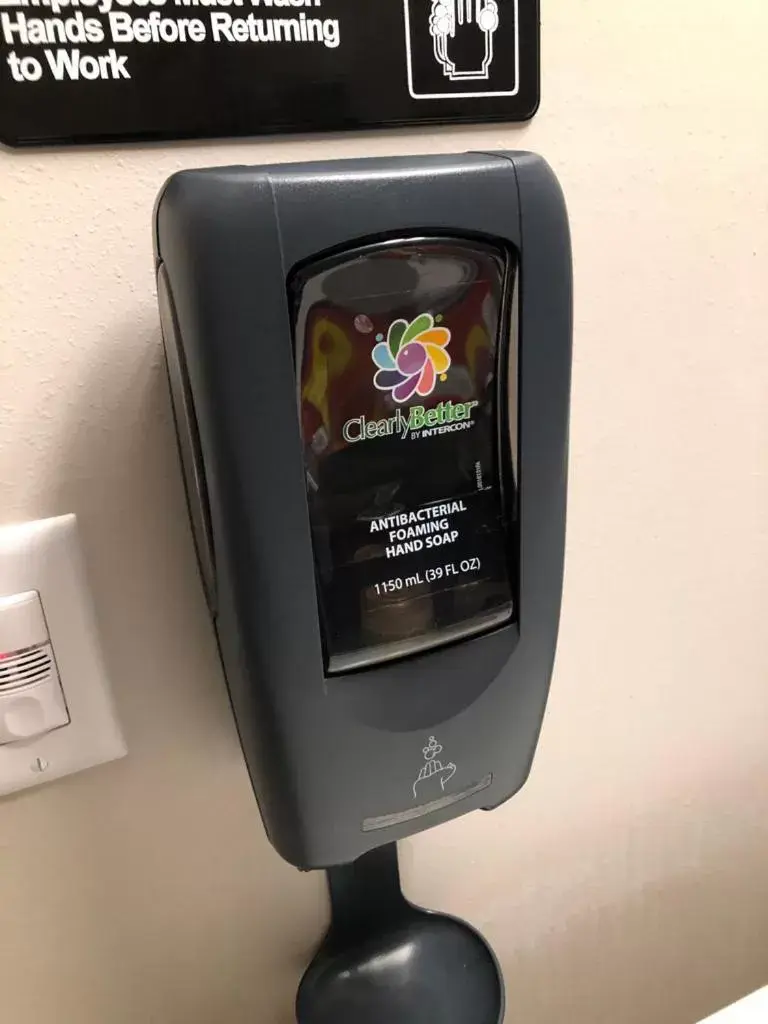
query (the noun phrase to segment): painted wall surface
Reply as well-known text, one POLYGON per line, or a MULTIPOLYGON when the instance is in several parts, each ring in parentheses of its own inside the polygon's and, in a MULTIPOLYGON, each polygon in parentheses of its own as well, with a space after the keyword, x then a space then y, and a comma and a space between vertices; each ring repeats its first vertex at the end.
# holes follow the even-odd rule
POLYGON ((0 805, 0 996, 3 1020, 20 1024, 289 1024, 297 979, 325 925, 323 878, 300 874, 278 860, 264 838, 235 735, 194 560, 166 390, 153 284, 150 220, 154 197, 168 173, 187 166, 493 147, 534 149, 545 154, 560 174, 572 212, 577 294, 567 577, 557 670, 536 764, 527 789, 494 815, 476 814, 409 842, 404 852, 404 877, 412 898, 466 916, 490 938, 504 964, 513 1019, 545 1024, 689 1024, 768 981, 768 292, 768 5, 762 0, 548 0, 544 5, 544 103, 533 124, 300 140, 0 154, 0 517, 6 521, 75 511, 80 518, 106 653, 130 749, 127 760, 3 801, 0 805))

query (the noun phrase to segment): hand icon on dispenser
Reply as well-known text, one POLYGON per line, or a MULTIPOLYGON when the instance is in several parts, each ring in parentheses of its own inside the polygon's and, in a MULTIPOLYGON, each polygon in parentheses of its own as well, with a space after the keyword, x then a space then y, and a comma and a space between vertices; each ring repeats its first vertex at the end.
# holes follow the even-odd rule
POLYGON ((458 769, 453 762, 445 764, 436 757, 443 751, 443 746, 439 744, 434 736, 430 736, 428 744, 422 751, 424 758, 424 763, 417 778, 413 784, 413 795, 415 800, 421 799, 425 802, 445 792, 446 785, 453 777, 458 769), (439 781, 439 791, 434 784, 439 781))
POLYGON ((494 36, 499 26, 499 7, 496 0, 433 0, 429 26, 436 61, 442 66, 443 74, 452 81, 488 80, 494 57, 494 36))

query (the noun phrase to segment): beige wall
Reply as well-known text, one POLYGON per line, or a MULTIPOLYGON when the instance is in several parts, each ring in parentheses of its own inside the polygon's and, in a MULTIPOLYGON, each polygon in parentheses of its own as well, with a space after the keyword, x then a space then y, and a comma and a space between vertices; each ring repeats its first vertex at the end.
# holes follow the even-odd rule
POLYGON ((230 717, 187 530, 155 310, 149 224, 154 195, 169 172, 192 165, 490 147, 530 148, 545 153, 562 177, 573 220, 577 293, 568 566, 560 649, 549 710, 533 775, 523 794, 493 815, 477 814, 412 841, 403 852, 407 885, 413 898, 466 915, 491 938, 505 967, 513 1020, 544 1024, 688 1024, 768 980, 768 423, 768 75, 765 70, 768 6, 764 0, 545 0, 544 104, 533 125, 314 139, 0 155, 0 381, 0 516, 5 520, 77 511, 82 523, 107 656, 130 748, 129 759, 0 803, 0 1002, 3 1021, 25 1024, 289 1024, 296 981, 324 925, 323 878, 301 875, 278 860, 263 836, 230 717))

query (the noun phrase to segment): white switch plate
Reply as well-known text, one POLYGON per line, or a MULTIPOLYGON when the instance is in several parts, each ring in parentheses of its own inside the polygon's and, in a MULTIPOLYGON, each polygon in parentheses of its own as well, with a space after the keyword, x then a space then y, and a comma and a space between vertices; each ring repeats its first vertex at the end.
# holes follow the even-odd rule
POLYGON ((32 590, 39 593, 70 718, 69 724, 36 738, 0 745, 0 796, 61 777, 124 756, 127 751, 116 715, 97 632, 95 616, 78 538, 76 516, 65 516, 0 528, 0 598, 32 590))

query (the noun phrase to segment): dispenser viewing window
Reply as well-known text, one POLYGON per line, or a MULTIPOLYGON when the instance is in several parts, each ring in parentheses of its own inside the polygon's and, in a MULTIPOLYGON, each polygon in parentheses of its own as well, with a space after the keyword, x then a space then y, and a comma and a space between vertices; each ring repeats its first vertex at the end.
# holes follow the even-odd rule
POLYGON ((344 672, 418 652, 498 627, 514 616, 514 553, 511 542, 516 505, 514 471, 502 475, 502 455, 511 447, 509 421, 517 412, 506 396, 516 394, 509 325, 516 264, 510 250, 461 239, 416 238, 363 248, 303 268, 289 283, 294 305, 300 415, 307 494, 325 652, 329 674, 344 672))

